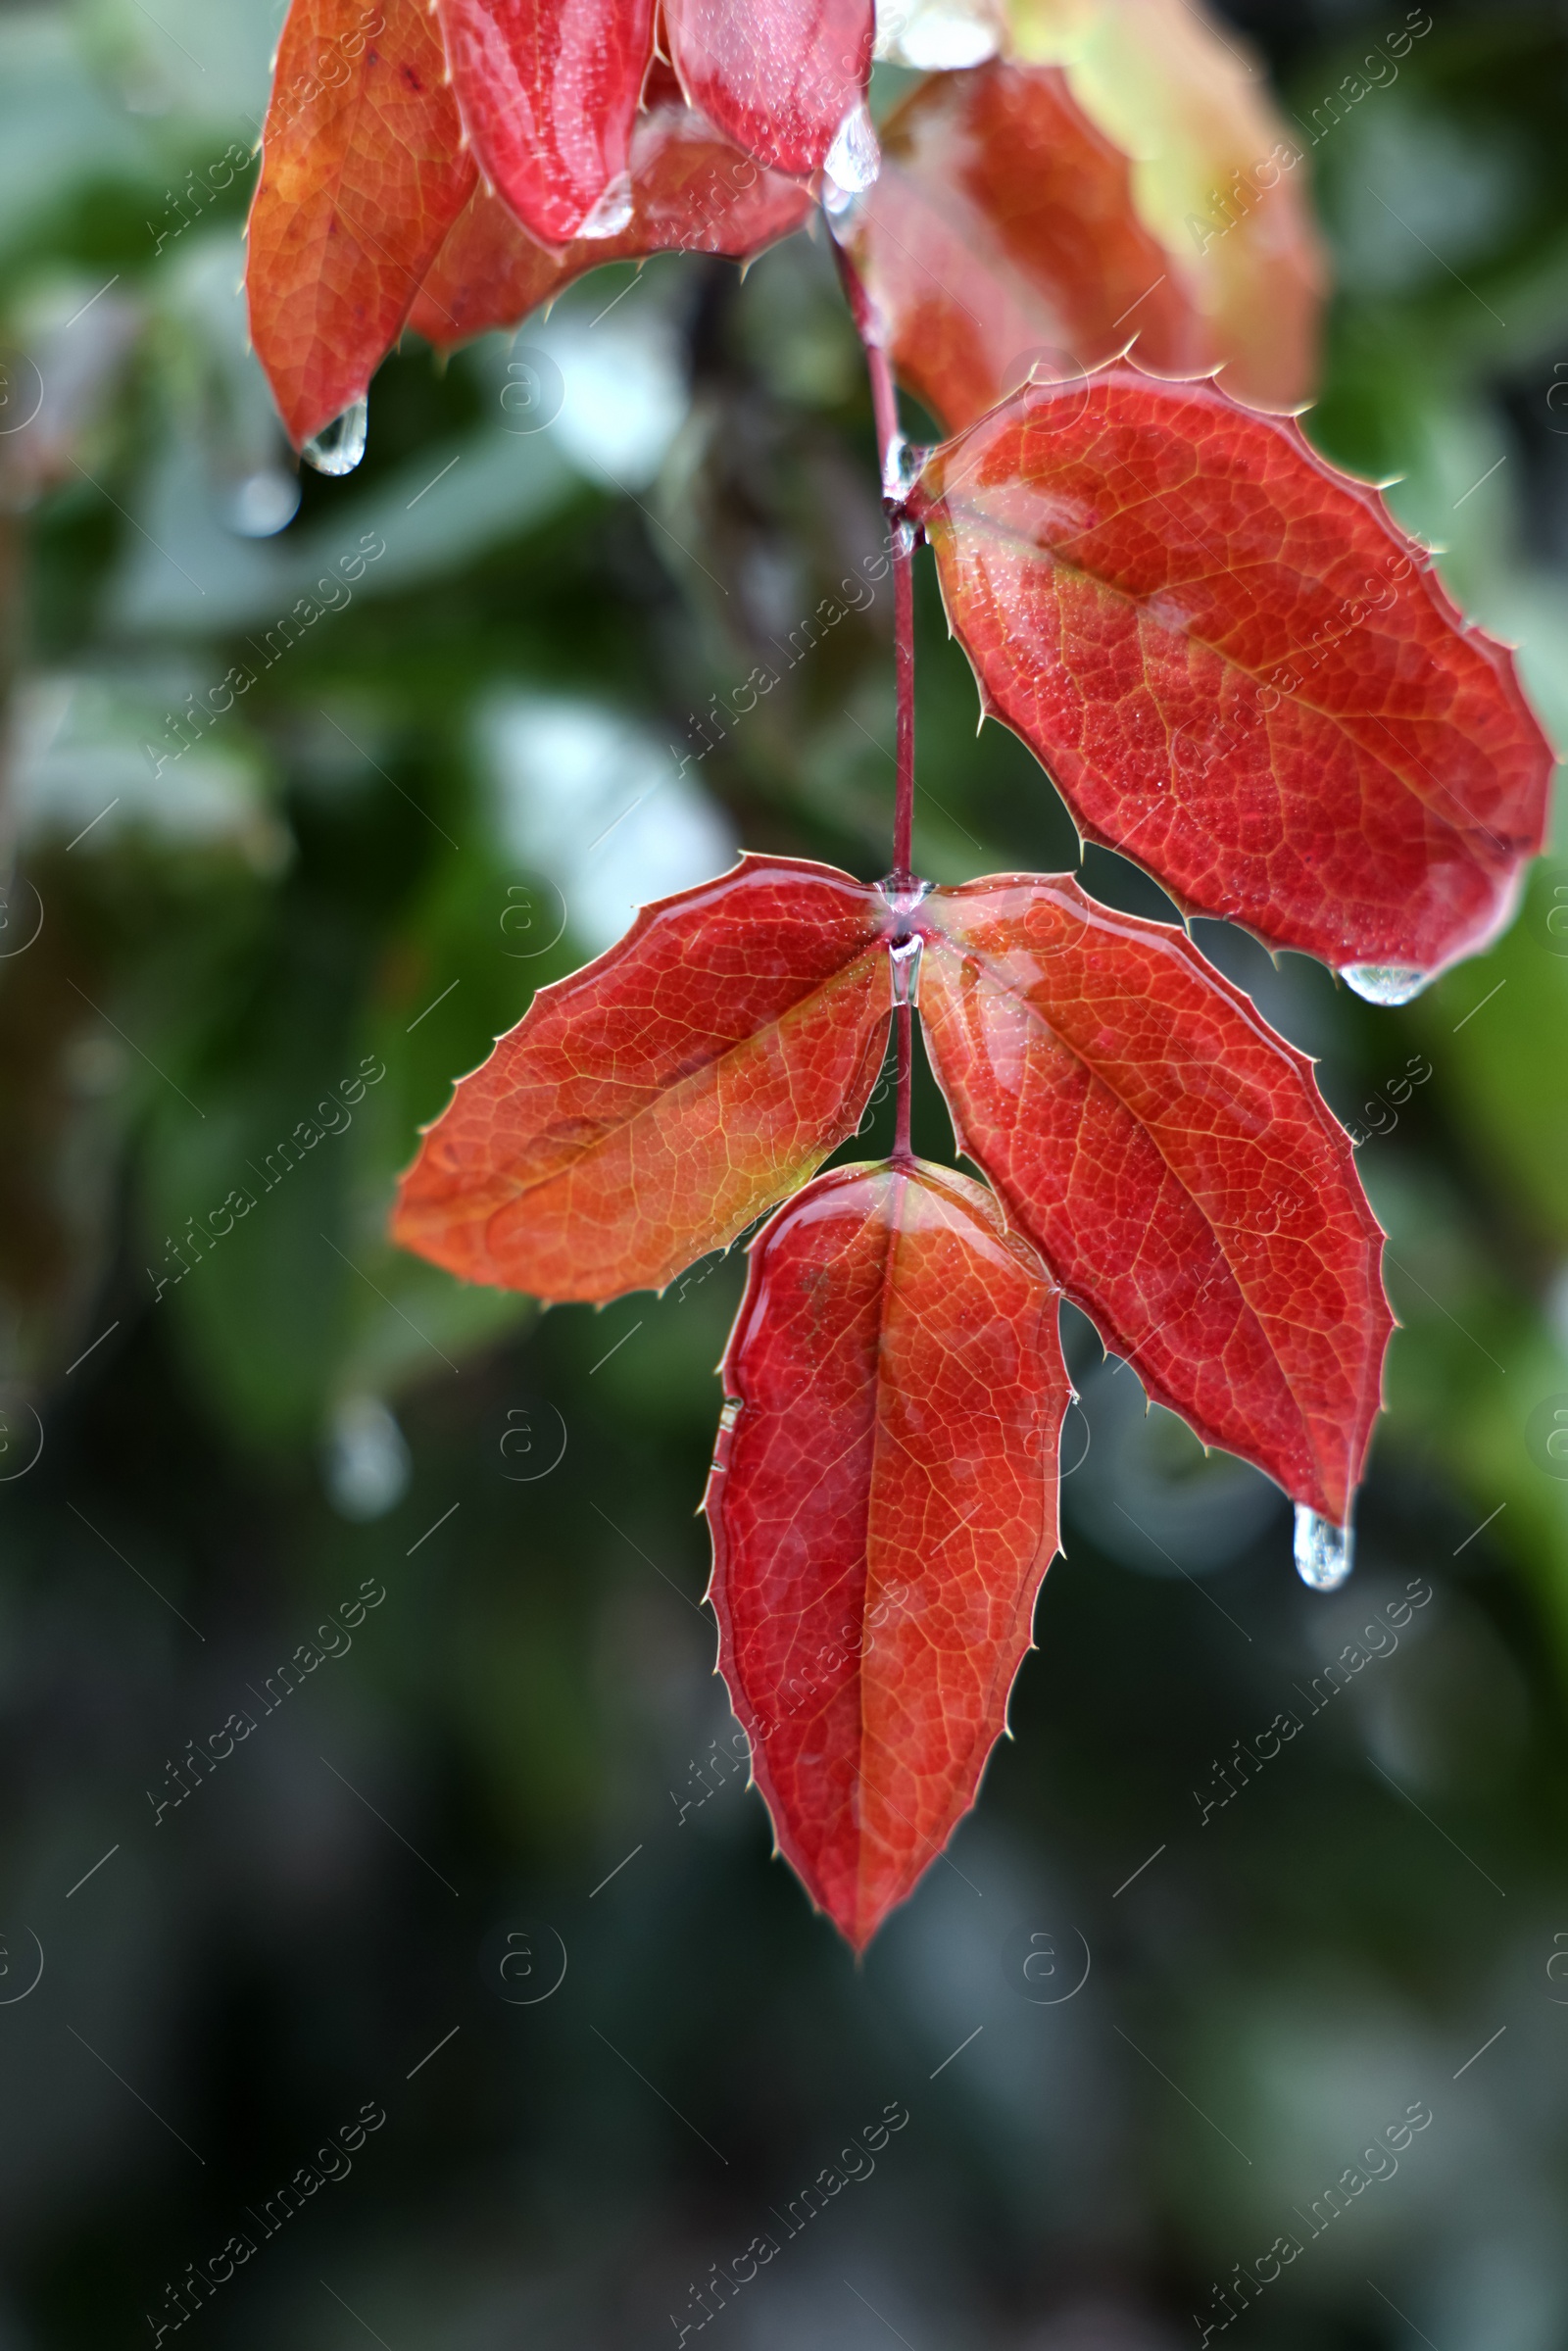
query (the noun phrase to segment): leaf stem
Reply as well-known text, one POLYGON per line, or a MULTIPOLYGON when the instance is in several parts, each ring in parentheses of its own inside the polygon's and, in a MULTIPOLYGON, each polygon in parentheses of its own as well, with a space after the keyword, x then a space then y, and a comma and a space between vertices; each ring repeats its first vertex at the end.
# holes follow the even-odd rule
MULTIPOLYGON (((915 534, 906 517, 899 465, 903 445, 893 374, 882 335, 882 322, 851 259, 828 222, 828 232, 851 314, 865 354, 875 418, 894 587, 896 710, 896 792, 892 881, 905 884, 912 880, 912 823, 914 789, 914 645, 912 562, 915 534)), ((898 1059, 894 1160, 906 1161, 911 1157, 909 1135, 912 1071, 912 1007, 901 1004, 896 1009, 898 1059)))

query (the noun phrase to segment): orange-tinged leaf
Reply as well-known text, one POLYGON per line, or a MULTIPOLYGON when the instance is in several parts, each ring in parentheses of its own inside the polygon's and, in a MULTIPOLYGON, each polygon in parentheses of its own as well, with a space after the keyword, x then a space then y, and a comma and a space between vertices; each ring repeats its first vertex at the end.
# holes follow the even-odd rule
POLYGON ((439 40, 419 0, 386 0, 368 13, 359 0, 293 0, 281 41, 264 134, 262 170, 248 224, 247 283, 252 340, 296 448, 365 395, 371 375, 401 327, 421 279, 474 182, 473 163, 465 150, 439 40))
POLYGON ((633 122, 653 49, 654 0, 435 0, 459 106, 472 148, 485 175, 527 227, 542 240, 564 243, 579 235, 601 202, 616 207, 616 184, 626 168, 633 122))
POLYGON ((1057 1445, 1069 1394, 1056 1332, 1057 1294, 1026 1245, 1008 1235, 993 1199, 968 1178, 914 1162, 843 1168, 820 1178, 777 1215, 752 1245, 749 1284, 721 1369, 729 1401, 705 1503, 715 1554, 710 1594, 720 1622, 720 1663, 781 1847, 814 1898, 858 1949, 910 1891, 972 1803, 1026 1647, 1041 1580, 1057 1546, 1057 1445))
POLYGON ((874 0, 664 0, 664 24, 672 62, 689 102, 759 162, 804 178, 819 171, 847 115, 862 102, 869 75, 874 34, 874 0))
POLYGON ((1226 362, 1221 380, 1234 397, 1266 409, 1289 411, 1309 400, 1314 389, 1326 261, 1310 211, 1304 149, 1267 99, 1261 72, 1233 28, 1219 29, 1198 0, 1009 0, 1013 52, 1020 62, 1061 67, 1081 109, 1131 161, 1134 202, 1164 253, 1168 272, 1210 340, 1203 367, 1226 362))
POLYGON ((524 1018, 460 1087, 402 1182, 392 1238, 462 1276, 552 1299, 604 1301, 633 1288, 661 1288, 696 1257, 728 1242, 815 1169, 858 1125, 881 1062, 892 1002, 883 932, 890 917, 881 894, 827 866, 747 855, 729 874, 643 908, 626 937, 579 973, 540 991, 524 1018))
POLYGON ((801 184, 759 166, 680 103, 664 101, 638 118, 631 143, 632 219, 618 235, 546 248, 529 236, 495 194, 478 184, 447 236, 415 302, 408 324, 444 347, 499 326, 514 325, 579 276, 602 264, 677 248, 748 259, 803 223, 813 204, 801 184))
POLYGON ((1392 1322, 1380 1275, 1382 1234, 1360 1187, 1348 1138, 1319 1097, 1308 1060, 1268 1028, 1245 995, 1211 967, 1180 929, 1107 910, 1067 876, 999 876, 929 894, 917 911, 923 949, 919 1004, 932 1058, 963 1150, 986 1171, 1016 1230, 1026 1235, 1112 1349, 1133 1362, 1149 1394, 1184 1416, 1200 1437, 1255 1463, 1300 1503, 1343 1526, 1381 1400, 1381 1368, 1392 1322))
POLYGON ((1270 945, 1310 952, 1342 970, 1367 966, 1422 976, 1483 947, 1509 918, 1523 865, 1542 847, 1552 756, 1503 648, 1462 621, 1416 545, 1396 526, 1376 490, 1336 471, 1310 449, 1295 422, 1241 408, 1211 383, 1163 383, 1122 365, 1073 384, 1025 388, 931 457, 911 501, 936 552, 949 617, 970 657, 987 708, 1019 733, 1048 766, 1084 835, 1123 852, 1156 876, 1184 910, 1233 918, 1270 945))
POLYGON ((882 126, 883 171, 850 215, 847 245, 882 318, 896 372, 951 432, 963 428, 1026 379, 1057 380, 1119 356, 1133 339, 1144 367, 1172 374, 1199 373, 1210 360, 1210 337, 1133 205, 1128 159, 1082 114, 1060 70, 996 63, 973 71, 930 75, 882 126))

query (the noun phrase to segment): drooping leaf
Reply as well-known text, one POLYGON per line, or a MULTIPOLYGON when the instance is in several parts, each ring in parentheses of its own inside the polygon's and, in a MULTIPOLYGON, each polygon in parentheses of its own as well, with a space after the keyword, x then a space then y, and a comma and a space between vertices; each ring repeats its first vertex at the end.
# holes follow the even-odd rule
POLYGON ((1155 875, 1185 910, 1232 918, 1271 945, 1311 952, 1336 967, 1392 966, 1427 974, 1483 946, 1508 918, 1522 866, 1541 847, 1552 754, 1518 685, 1509 652, 1463 622, 1416 545, 1396 528, 1376 490, 1337 472, 1311 451, 1295 422, 1243 410, 1210 383, 1165 384, 1119 365, 1078 383, 1026 387, 930 459, 912 501, 936 552, 949 616, 973 663, 986 707, 1017 731, 1049 767, 1084 835, 1122 851, 1155 875))
POLYGON ((820 170, 847 116, 861 103, 868 80, 874 34, 874 0, 664 0, 664 23, 673 65, 689 102, 761 164, 803 178, 820 170))
POLYGON ((435 0, 459 109, 475 156, 486 177, 535 236, 563 244, 578 236, 603 201, 612 217, 621 208, 616 184, 626 170, 633 121, 652 55, 654 0, 435 0))
POLYGON ((371 374, 400 329, 417 287, 475 179, 472 160, 464 150, 441 44, 419 0, 390 0, 368 13, 356 0, 293 0, 281 41, 263 139, 263 166, 249 220, 247 280, 251 335, 291 438, 299 447, 365 394, 371 374))
POLYGON ((459 1088, 402 1183, 392 1238, 466 1278, 525 1291, 544 1299, 604 1301, 631 1289, 661 1287, 699 1255, 725 1244, 813 1171, 858 1122, 881 1061, 891 1004, 881 894, 825 865, 747 855, 728 875, 644 907, 626 937, 579 973, 540 991, 522 1021, 459 1088))
POLYGON ((963 1149, 986 1171, 1014 1228, 1028 1237, 1111 1348, 1132 1362, 1150 1395, 1184 1416, 1201 1439, 1254 1462, 1298 1501, 1343 1525, 1380 1403, 1382 1362, 1392 1322, 1380 1275, 1382 1234, 1360 1187, 1348 1138, 1319 1096, 1308 1060, 1270 1030, 1242 992, 1211 967, 1180 929, 1107 910, 1067 876, 999 876, 928 894, 915 918, 924 940, 919 1004, 932 1057, 963 1149))
MULTIPOLYGON (((1226 362, 1220 380, 1234 397, 1265 409, 1291 411, 1312 397, 1317 373, 1318 322, 1328 272, 1310 208, 1304 139, 1298 138, 1267 99, 1265 78, 1232 26, 1216 26, 1199 0, 1008 0, 1014 55, 1023 63, 1060 67, 1083 113, 1132 161, 1132 193, 1139 214, 1164 252, 1166 269, 1211 337, 1203 367, 1226 362)), ((1145 365, 1155 365, 1150 348, 1139 345, 1145 365)))
POLYGON ((780 1846, 816 1900, 858 1949, 913 1887, 972 1802, 1026 1647, 1040 1582, 1057 1546, 1057 1443, 1069 1394, 1056 1333, 1057 1295, 1027 1246, 1009 1235, 990 1195, 951 1170, 916 1163, 843 1168, 820 1178, 780 1212, 752 1246, 749 1286, 721 1367, 728 1400, 705 1504, 715 1552, 710 1594, 720 1622, 720 1662, 780 1846))
POLYGON ((900 376, 951 432, 959 430, 1031 376, 1055 381, 1117 357, 1135 336, 1142 364, 1160 372, 1195 374, 1212 362, 1211 337, 1134 206, 1128 159, 1081 113, 1060 71, 998 63, 971 72, 933 74, 882 125, 883 171, 851 214, 845 241, 886 325, 889 352, 900 376))
POLYGON ((632 219, 618 235, 546 248, 527 235, 496 194, 477 184, 447 237, 413 306, 408 324, 444 347, 500 326, 514 325, 579 276, 602 264, 677 248, 748 259, 800 225, 813 207, 808 192, 797 182, 759 166, 679 102, 664 101, 638 117, 630 146, 632 219))

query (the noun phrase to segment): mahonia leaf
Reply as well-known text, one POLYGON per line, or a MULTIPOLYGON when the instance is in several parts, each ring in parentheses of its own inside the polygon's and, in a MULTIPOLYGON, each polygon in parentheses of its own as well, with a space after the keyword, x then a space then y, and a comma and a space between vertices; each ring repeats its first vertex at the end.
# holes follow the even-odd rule
POLYGON ((365 395, 370 376, 401 326, 423 275, 475 180, 472 159, 464 151, 441 44, 419 0, 388 0, 368 15, 358 0, 294 0, 282 35, 264 133, 262 170, 249 220, 247 277, 251 337, 293 443, 298 448, 365 395))
POLYGON ((545 989, 431 1127, 400 1190, 392 1238, 465 1278, 527 1292, 546 1300, 606 1300, 635 1288, 661 1288, 701 1253, 725 1245, 812 1172, 858 1125, 880 1066, 891 1007, 882 895, 828 866, 748 854, 728 875, 646 906, 622 940, 578 973, 545 989))
POLYGON ((1211 967, 1180 929, 1109 910, 1087 896, 1070 876, 998 876, 927 895, 915 916, 923 942, 919 1009, 960 1145, 990 1178, 1015 1230, 1026 1235, 1109 1347, 1133 1363, 1149 1394, 1183 1416, 1200 1438, 1252 1462, 1322 1518, 1344 1525, 1381 1399, 1381 1368, 1392 1322, 1379 1271, 1383 1236, 1360 1187, 1348 1137, 1319 1097, 1310 1062, 1270 1029, 1245 995, 1211 967))
MULTIPOLYGON (((807 178, 822 168, 847 118, 862 105, 869 74, 874 33, 874 0, 664 0, 663 21, 672 63, 689 102, 760 163, 807 178)), ((872 139, 867 119, 863 137, 872 139)))
POLYGON ((493 192, 478 184, 451 229, 415 302, 407 323, 438 346, 450 345, 497 327, 514 325, 583 273, 606 263, 677 248, 748 260, 803 223, 813 202, 801 184, 753 162, 679 101, 665 99, 638 117, 630 147, 632 217, 619 234, 546 248, 531 238, 493 192))
POLYGON ((566 243, 609 215, 607 225, 618 226, 619 183, 625 171, 634 119, 653 48, 654 0, 435 0, 464 126, 484 175, 532 233, 546 242, 566 243))
POLYGON ((899 375, 952 433, 966 426, 1025 380, 1060 380, 1120 355, 1134 338, 1144 366, 1176 375, 1200 372, 1213 357, 1208 326, 1187 301, 1133 203, 1128 158, 1085 118, 1059 71, 998 63, 970 72, 933 74, 882 124, 882 173, 848 217, 844 240, 881 317, 889 352, 899 375))
POLYGON ((1075 383, 1026 386, 928 460, 910 504, 935 549, 948 613, 976 672, 985 707, 1019 733, 1051 770, 1083 835, 1123 852, 1154 874, 1184 910, 1235 919, 1271 946, 1301 949, 1342 969, 1369 966, 1418 979, 1485 946, 1510 916, 1523 864, 1542 847, 1552 753, 1519 687, 1509 652, 1465 622, 1375 489, 1337 472, 1311 450, 1295 422, 1241 408, 1211 383, 1164 383, 1118 365, 1075 383))
POLYGON ((728 1399, 705 1504, 715 1553, 710 1595, 720 1623, 720 1665, 782 1849, 812 1896, 858 1950, 910 1890, 972 1803, 1026 1647, 1041 1580, 1057 1547, 1058 1434, 1070 1395, 1056 1333, 1057 1293, 1026 1244, 1008 1235, 993 1198, 964 1176, 919 1162, 848 1167, 818 1178, 752 1243, 749 1284, 721 1368, 728 1399))
MULTIPOLYGON (((1132 194, 1140 216, 1163 251, 1162 267, 1212 337, 1202 367, 1227 363, 1221 379, 1232 396, 1262 408, 1291 412, 1312 396, 1317 371, 1319 316, 1328 271, 1311 212, 1303 148, 1266 96, 1266 82, 1231 24, 1219 28, 1197 0, 1008 0, 1013 53, 1021 62, 1062 68, 1078 106, 1132 162, 1132 194)), ((1138 347, 1144 365, 1160 365, 1146 339, 1138 347)))

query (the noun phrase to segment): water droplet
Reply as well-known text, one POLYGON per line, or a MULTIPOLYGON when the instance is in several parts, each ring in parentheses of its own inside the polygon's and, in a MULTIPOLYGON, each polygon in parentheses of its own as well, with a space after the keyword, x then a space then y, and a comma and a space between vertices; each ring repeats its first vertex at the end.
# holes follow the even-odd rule
POLYGON ((843 213, 856 196, 873 184, 881 169, 881 152, 870 117, 862 100, 858 99, 842 120, 823 166, 824 175, 823 201, 830 214, 843 213))
POLYGON ((976 67, 996 55, 1002 44, 1003 24, 994 0, 880 0, 876 53, 878 58, 921 71, 951 71, 976 67))
POLYGON ((892 927, 894 935, 906 924, 931 888, 930 881, 908 876, 889 875, 878 886, 885 903, 896 920, 892 927))
POLYGON ((224 518, 232 531, 247 538, 267 538, 282 530, 292 518, 300 503, 300 488, 296 475, 270 465, 246 476, 231 488, 224 503, 224 518))
POLYGON ((331 1419, 324 1467, 327 1492, 334 1506, 343 1517, 363 1524, 382 1516, 400 1501, 410 1483, 413 1461, 396 1418, 378 1397, 353 1395, 339 1402, 331 1419))
POLYGON ((579 237, 601 241, 620 234, 631 222, 634 207, 632 185, 629 171, 623 171, 609 182, 579 230, 579 237))
POLYGON ((1384 1006, 1396 1006, 1409 1003, 1423 992, 1435 975, 1410 967, 1392 965, 1358 965, 1343 968, 1339 975, 1350 989, 1367 1002, 1384 1006))
POLYGON ((1328 1592, 1342 1587, 1350 1574, 1353 1561, 1353 1540, 1349 1529, 1335 1526, 1305 1505, 1297 1505, 1295 1515, 1294 1557, 1300 1580, 1313 1590, 1328 1592))
POLYGON ((918 990, 923 941, 917 934, 890 948, 890 956, 894 1006, 916 1006, 918 1003, 918 990))
POLYGON ((356 469, 364 457, 368 439, 368 399, 363 398, 353 404, 318 434, 304 444, 301 455, 317 471, 329 476, 343 476, 356 469))
POLYGON ((896 437, 889 449, 884 474, 883 491, 885 497, 903 503, 908 496, 919 476, 930 454, 929 447, 910 443, 901 434, 896 437))

